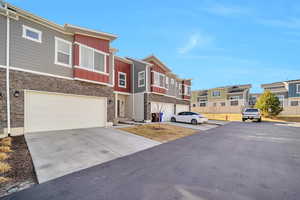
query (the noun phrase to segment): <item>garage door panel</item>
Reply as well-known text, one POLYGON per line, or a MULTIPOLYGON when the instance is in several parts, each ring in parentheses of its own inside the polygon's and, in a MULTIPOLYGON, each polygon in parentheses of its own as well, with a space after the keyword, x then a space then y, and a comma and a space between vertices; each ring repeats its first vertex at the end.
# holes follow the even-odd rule
POLYGON ((27 91, 25 94, 25 132, 29 132, 46 131, 55 130, 74 129, 81 128, 98 127, 102 127, 106 125, 106 98, 91 97, 70 95, 48 93, 44 92, 37 92, 27 91))
POLYGON ((167 103, 155 102, 151 102, 151 113, 157 113, 161 111, 162 113, 163 111, 163 121, 169 121, 171 120, 171 116, 174 115, 174 104, 167 103))
POLYGON ((177 113, 182 112, 189 111, 189 105, 177 104, 176 105, 176 114, 179 114, 177 113))

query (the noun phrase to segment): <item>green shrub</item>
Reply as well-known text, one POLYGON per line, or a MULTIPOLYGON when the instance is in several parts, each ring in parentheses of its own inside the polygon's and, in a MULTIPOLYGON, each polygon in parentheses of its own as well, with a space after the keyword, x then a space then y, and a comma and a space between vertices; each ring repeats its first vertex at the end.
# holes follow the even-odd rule
POLYGON ((267 90, 261 95, 256 103, 255 107, 261 110, 263 116, 268 117, 274 117, 278 115, 282 110, 282 107, 278 97, 273 94, 272 92, 267 90))

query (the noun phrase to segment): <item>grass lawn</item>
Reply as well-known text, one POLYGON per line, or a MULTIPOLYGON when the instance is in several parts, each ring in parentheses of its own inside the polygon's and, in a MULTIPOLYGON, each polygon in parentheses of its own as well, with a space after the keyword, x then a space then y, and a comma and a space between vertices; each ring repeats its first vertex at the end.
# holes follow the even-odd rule
POLYGON ((165 124, 146 124, 144 125, 139 125, 131 127, 124 128, 120 128, 120 130, 126 131, 131 133, 151 139, 160 142, 165 142, 175 140, 179 138, 180 138, 198 133, 200 132, 197 130, 171 125, 165 124))

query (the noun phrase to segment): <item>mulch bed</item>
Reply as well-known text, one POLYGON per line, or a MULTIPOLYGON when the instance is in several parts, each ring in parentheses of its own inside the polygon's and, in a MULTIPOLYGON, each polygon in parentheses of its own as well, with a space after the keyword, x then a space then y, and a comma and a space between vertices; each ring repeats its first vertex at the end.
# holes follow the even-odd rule
POLYGON ((0 183, 0 197, 10 193, 18 191, 29 187, 37 183, 36 175, 35 174, 31 156, 28 149, 24 136, 18 136, 16 137, 12 137, 12 144, 11 148, 12 152, 8 154, 10 156, 8 160, 7 159, 8 164, 13 168, 8 172, 3 175, 10 180, 4 183, 0 183))

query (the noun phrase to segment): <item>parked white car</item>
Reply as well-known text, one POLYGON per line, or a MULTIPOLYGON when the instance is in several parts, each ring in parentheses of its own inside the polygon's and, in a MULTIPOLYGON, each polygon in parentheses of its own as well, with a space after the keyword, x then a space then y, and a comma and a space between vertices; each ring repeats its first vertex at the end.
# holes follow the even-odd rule
POLYGON ((245 121, 249 119, 252 120, 258 120, 256 121, 261 122, 261 113, 259 109, 253 108, 247 108, 247 110, 246 108, 242 114, 242 120, 245 121))
POLYGON ((191 123, 195 125, 200 123, 204 123, 208 122, 208 119, 202 116, 201 114, 193 112, 181 112, 176 115, 174 115, 171 117, 171 121, 174 122, 182 122, 191 123))

